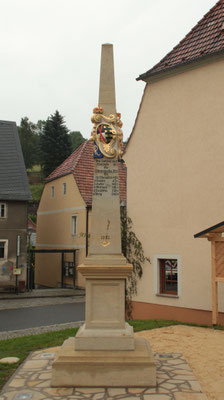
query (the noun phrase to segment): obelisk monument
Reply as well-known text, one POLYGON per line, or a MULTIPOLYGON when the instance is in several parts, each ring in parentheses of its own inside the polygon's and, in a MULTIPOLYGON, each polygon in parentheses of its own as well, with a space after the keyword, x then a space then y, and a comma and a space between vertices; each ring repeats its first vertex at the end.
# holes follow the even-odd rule
POLYGON ((118 162, 122 153, 121 148, 122 136, 120 114, 116 112, 113 53, 113 45, 105 44, 102 48, 99 98, 98 105, 93 111, 92 121, 93 125, 92 137, 94 150, 93 155, 95 161, 90 242, 89 254, 82 265, 78 266, 78 270, 86 279, 86 314, 85 323, 79 330, 75 338, 69 338, 63 345, 52 367, 52 386, 108 386, 156 386, 156 369, 150 346, 144 338, 134 339, 133 328, 125 322, 125 280, 132 271, 132 267, 123 256, 121 250, 120 203, 118 171, 118 162))

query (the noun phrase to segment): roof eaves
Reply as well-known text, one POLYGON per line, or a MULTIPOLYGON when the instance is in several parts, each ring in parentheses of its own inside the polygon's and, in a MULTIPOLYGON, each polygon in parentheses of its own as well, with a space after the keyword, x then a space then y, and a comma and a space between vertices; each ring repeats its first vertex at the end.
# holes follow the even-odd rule
POLYGON ((47 178, 43 181, 45 181, 45 183, 51 182, 55 180, 64 176, 66 176, 73 173, 71 172, 73 171, 68 171, 70 172, 63 173, 54 177, 50 178, 47 178))
POLYGON ((139 77, 135 79, 139 82, 141 80, 147 83, 160 79, 167 76, 182 72, 182 71, 186 70, 186 67, 190 66, 193 68, 195 68, 201 65, 206 61, 212 62, 218 60, 216 59, 221 57, 219 56, 224 56, 224 49, 218 51, 200 56, 190 60, 184 61, 168 68, 153 72, 150 72, 151 70, 143 74, 139 75, 139 77))
POLYGON ((32 200, 32 196, 24 195, 24 193, 12 193, 14 194, 6 193, 0 193, 0 200, 3 201, 23 201, 28 202, 26 201, 32 200))
POLYGON ((220 228, 218 227, 224 226, 224 221, 223 221, 219 223, 198 233, 194 235, 194 238, 202 237, 201 236, 206 234, 210 232, 215 229, 220 228))

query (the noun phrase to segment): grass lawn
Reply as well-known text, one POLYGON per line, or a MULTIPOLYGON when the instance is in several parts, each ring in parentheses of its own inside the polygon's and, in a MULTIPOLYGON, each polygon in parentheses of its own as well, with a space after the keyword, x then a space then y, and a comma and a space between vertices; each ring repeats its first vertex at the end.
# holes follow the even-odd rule
MULTIPOLYGON (((69 337, 74 336, 78 330, 78 328, 74 328, 72 329, 68 329, 36 335, 16 338, 5 340, 0 340, 0 359, 6 357, 17 357, 21 360, 18 363, 10 365, 11 364, 0 364, 0 390, 9 378, 23 361, 28 356, 29 352, 50 347, 59 346, 69 337)), ((134 320, 136 321, 129 321, 129 324, 133 326, 135 332, 144 330, 148 330, 158 328, 174 325, 180 325, 201 326, 203 325, 189 324, 176 321, 158 320, 146 320, 140 321, 134 320)), ((224 330, 224 327, 216 326, 215 329, 224 330)), ((206 328, 212 328, 207 326, 202 326, 206 328)))
POLYGON ((41 172, 41 166, 39 165, 35 165, 31 168, 28 168, 27 171, 30 172, 41 172))
POLYGON ((0 358, 11 357, 17 357, 21 360, 15 364, 0 364, 0 390, 9 378, 17 368, 25 359, 28 356, 29 352, 49 347, 60 346, 66 338, 76 335, 78 328, 73 328, 60 331, 50 332, 42 334, 16 338, 5 340, 0 340, 0 358))

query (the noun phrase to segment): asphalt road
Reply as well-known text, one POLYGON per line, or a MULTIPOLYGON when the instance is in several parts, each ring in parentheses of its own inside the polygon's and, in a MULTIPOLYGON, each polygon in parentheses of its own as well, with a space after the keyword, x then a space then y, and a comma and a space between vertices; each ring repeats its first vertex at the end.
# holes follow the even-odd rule
POLYGON ((59 324, 77 321, 81 321, 85 320, 85 303, 75 303, 71 304, 70 303, 66 304, 61 304, 38 307, 23 308, 19 309, 0 310, 0 332, 3 332, 15 330, 21 330, 29 328, 59 324))

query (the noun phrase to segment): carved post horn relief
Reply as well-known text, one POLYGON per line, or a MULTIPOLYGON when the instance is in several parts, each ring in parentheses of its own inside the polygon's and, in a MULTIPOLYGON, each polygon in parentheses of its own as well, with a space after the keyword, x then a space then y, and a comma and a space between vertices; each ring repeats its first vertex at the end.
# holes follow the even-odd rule
POLYGON ((120 112, 115 115, 111 114, 107 117, 108 116, 103 115, 103 109, 99 106, 93 109, 93 115, 91 119, 94 125, 91 137, 91 139, 94 143, 94 158, 101 158, 105 157, 111 159, 116 158, 121 159, 122 155, 122 145, 123 133, 121 129, 122 125, 120 112))

